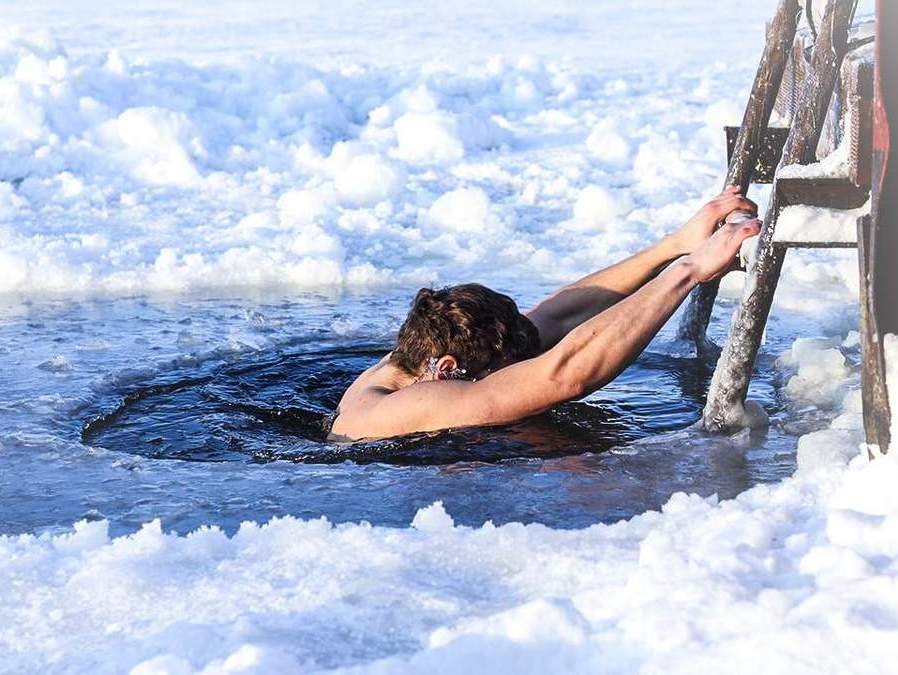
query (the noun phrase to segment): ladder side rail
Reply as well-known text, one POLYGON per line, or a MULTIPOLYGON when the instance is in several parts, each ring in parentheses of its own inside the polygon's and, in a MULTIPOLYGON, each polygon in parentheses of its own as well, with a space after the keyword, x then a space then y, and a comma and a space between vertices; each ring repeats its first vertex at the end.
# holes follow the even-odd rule
MULTIPOLYGON (((740 129, 728 168, 724 185, 739 185, 746 195, 762 144, 762 137, 768 125, 795 38, 801 6, 798 0, 781 0, 768 31, 765 46, 746 107, 740 129)), ((694 341, 698 353, 706 353, 710 346, 705 336, 720 282, 713 281, 701 285, 692 292, 678 329, 678 338, 694 341)))

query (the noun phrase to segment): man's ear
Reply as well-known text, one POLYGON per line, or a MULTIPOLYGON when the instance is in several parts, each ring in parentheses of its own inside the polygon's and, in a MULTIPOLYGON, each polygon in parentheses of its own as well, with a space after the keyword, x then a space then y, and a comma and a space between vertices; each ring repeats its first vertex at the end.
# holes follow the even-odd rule
POLYGON ((458 366, 456 359, 451 355, 444 355, 438 359, 436 366, 436 380, 444 380, 449 379, 449 373, 455 370, 458 366))

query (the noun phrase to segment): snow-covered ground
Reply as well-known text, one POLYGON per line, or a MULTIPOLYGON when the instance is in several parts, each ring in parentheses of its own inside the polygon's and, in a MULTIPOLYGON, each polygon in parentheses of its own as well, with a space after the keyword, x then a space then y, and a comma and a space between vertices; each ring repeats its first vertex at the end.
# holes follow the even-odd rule
MULTIPOLYGON (((407 530, 283 518, 261 526, 249 522, 230 540, 217 530, 202 529, 186 537, 164 534, 154 522, 133 536, 109 540, 104 522, 79 524, 71 535, 0 540, 4 587, 0 616, 9 672, 31 667, 138 673, 309 671, 339 666, 366 672, 720 672, 751 673, 888 672, 896 657, 898 546, 898 460, 857 458, 846 468, 847 456, 772 487, 757 487, 728 502, 676 494, 660 513, 652 512, 618 524, 571 531, 552 530, 540 525, 457 527, 439 503, 421 511, 407 530)), ((812 442, 832 445, 827 435, 812 442)))
MULTIPOLYGON (((3 28, 0 139, 0 293, 22 296, 159 292, 230 288, 388 287, 457 278, 565 280, 616 259, 680 222, 719 187, 722 123, 739 120, 771 3, 651 2, 545 5, 453 5, 451 13, 432 2, 367 9, 355 2, 328 13, 319 2, 296 8, 287 3, 193 5, 186 9, 168 1, 113 11, 109 18, 93 17, 87 2, 8 7, 6 18, 26 25, 3 28)), ((837 271, 850 281, 855 269, 848 259, 837 271)))
MULTIPOLYGON (((724 154, 720 125, 739 119, 774 1, 487 2, 260 2, 144 2, 111 6, 77 0, 4 5, 0 52, 0 292, 6 317, 40 302, 129 295, 166 299, 197 292, 356 291, 389 294, 413 284, 476 278, 533 297, 538 290, 619 258, 683 220, 719 188, 724 154)), ((827 333, 798 340, 780 360, 794 404, 842 412, 799 442, 797 475, 778 484, 754 487, 729 501, 674 494, 661 512, 571 532, 537 525, 457 527, 440 504, 421 510, 407 529, 284 518, 246 524, 232 538, 209 527, 185 536, 164 533, 157 521, 130 535, 110 539, 107 521, 79 522, 71 532, 0 536, 0 672, 289 672, 340 668, 379 672, 887 672, 898 657, 898 459, 867 460, 862 448, 856 377, 841 350, 855 346, 855 254, 812 252, 788 258, 778 310, 805 317, 827 333)), ((73 365, 61 355, 41 364, 48 382, 73 365)), ((48 389, 28 406, 70 405, 48 389)), ((724 285, 725 296, 738 296, 741 280, 733 274, 724 285)), ((0 400, 2 415, 19 414, 16 397, 0 400)))

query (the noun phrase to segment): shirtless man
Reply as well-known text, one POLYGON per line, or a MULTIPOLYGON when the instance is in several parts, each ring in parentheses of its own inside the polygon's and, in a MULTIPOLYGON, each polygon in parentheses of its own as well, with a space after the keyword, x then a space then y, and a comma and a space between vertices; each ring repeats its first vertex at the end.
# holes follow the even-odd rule
POLYGON ((633 256, 560 289, 522 315, 512 299, 478 284, 466 284, 438 290, 420 289, 391 352, 360 375, 342 396, 331 429, 331 438, 341 440, 373 439, 448 428, 509 423, 544 411, 559 403, 583 397, 610 382, 633 362, 697 284, 718 278, 733 268, 742 240, 759 233, 760 222, 756 219, 718 226, 733 210, 756 216, 757 206, 731 186, 700 209, 683 227, 633 256))

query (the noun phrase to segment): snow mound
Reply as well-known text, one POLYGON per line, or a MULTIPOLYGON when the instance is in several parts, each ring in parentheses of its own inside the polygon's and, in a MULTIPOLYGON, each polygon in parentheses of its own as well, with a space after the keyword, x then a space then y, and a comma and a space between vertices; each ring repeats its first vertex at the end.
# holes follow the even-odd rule
POLYGON ((436 228, 459 233, 477 233, 499 225, 493 213, 490 198, 481 188, 461 188, 446 193, 437 198, 427 212, 427 223, 436 228))
POLYGON ((132 535, 110 539, 105 522, 79 522, 70 534, 0 536, 0 648, 10 671, 45 670, 63 662, 73 672, 252 672, 348 668, 354 672, 462 672, 482 665, 525 672, 584 672, 604 668, 674 672, 805 668, 850 670, 860 652, 871 669, 888 669, 898 653, 881 632, 897 629, 898 603, 890 572, 897 564, 898 458, 890 455, 869 463, 840 431, 806 436, 801 448, 813 445, 830 449, 781 485, 755 487, 729 502, 676 493, 660 512, 577 531, 554 531, 539 525, 457 527, 439 503, 419 511, 410 530, 281 518, 264 525, 245 523, 231 539, 215 528, 202 528, 184 537, 164 533, 156 521, 132 535))
POLYGON ((574 222, 581 228, 599 228, 605 230, 613 229, 614 222, 629 211, 630 205, 627 199, 602 186, 591 185, 582 189, 579 193, 573 208, 573 214, 574 222))
POLYGON ((786 394, 795 400, 826 408, 831 408, 844 397, 846 378, 850 371, 845 358, 836 341, 825 338, 798 338, 788 351, 780 357, 780 365, 797 368, 797 373, 788 380, 786 387, 786 394))
POLYGON ((608 123, 604 122, 596 126, 587 138, 586 143, 588 150, 598 159, 611 165, 622 166, 627 164, 631 154, 630 143, 608 123))

